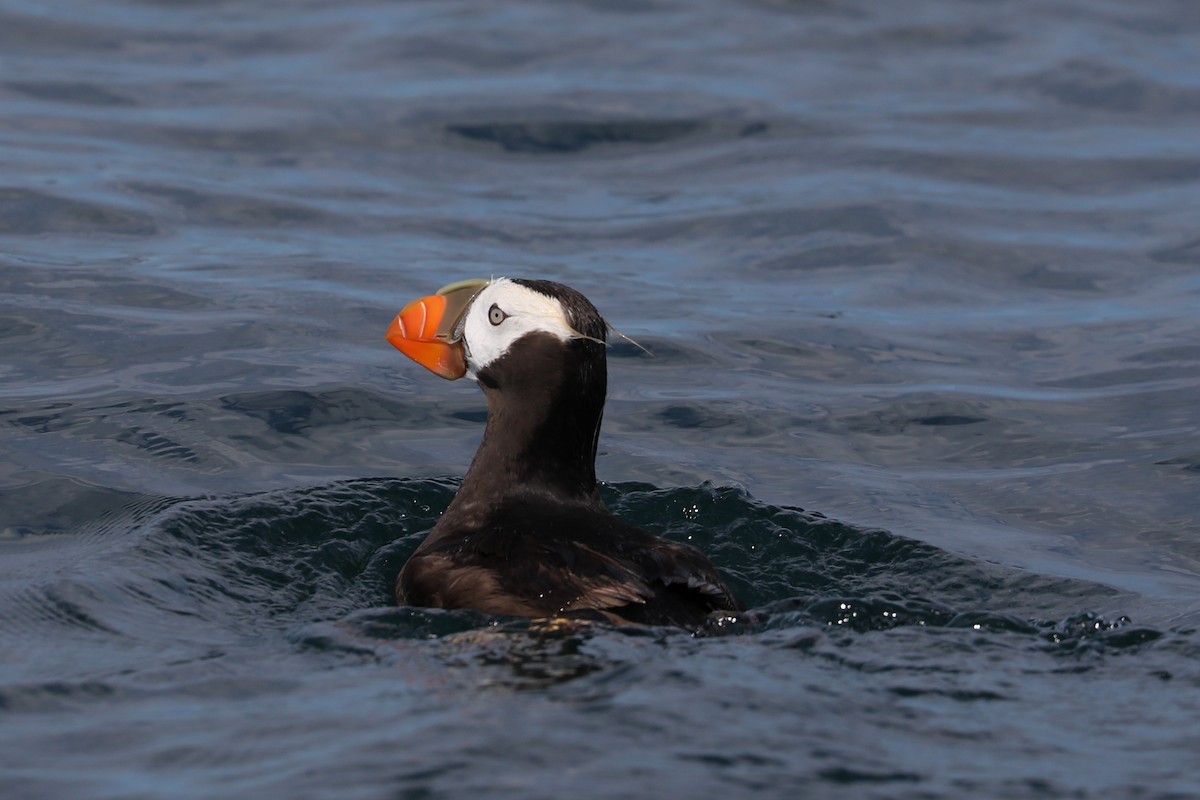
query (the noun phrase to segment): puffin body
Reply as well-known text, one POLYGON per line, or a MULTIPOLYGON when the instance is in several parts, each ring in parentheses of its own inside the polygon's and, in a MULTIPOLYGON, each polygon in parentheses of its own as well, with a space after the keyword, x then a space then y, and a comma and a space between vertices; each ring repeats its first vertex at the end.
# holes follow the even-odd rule
POLYGON ((398 575, 396 594, 400 605, 473 609, 492 614, 534 617, 572 616, 651 625, 698 626, 713 612, 742 609, 707 558, 694 547, 666 540, 621 521, 603 505, 595 479, 595 459, 606 390, 606 322, 579 291, 548 281, 503 278, 453 284, 405 308, 389 328, 388 340, 409 357, 445 378, 472 377, 484 391, 489 412, 482 442, 452 503, 398 575))

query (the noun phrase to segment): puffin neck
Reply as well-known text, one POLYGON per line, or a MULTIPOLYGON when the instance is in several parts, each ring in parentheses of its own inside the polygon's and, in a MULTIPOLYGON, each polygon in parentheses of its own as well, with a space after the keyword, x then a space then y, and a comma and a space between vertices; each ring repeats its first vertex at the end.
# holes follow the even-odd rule
POLYGON ((503 498, 524 494, 541 494, 557 500, 595 504, 600 503, 595 479, 595 460, 606 391, 606 365, 603 345, 585 340, 562 342, 552 337, 535 335, 523 338, 519 359, 506 357, 489 366, 479 381, 487 400, 488 418, 482 441, 464 480, 458 496, 503 498))

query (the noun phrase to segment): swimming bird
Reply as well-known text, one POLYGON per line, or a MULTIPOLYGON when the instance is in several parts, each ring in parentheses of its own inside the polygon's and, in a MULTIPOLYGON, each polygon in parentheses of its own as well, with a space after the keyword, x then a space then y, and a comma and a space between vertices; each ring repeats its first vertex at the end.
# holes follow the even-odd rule
POLYGON ((621 520, 607 509, 600 496, 595 475, 595 461, 607 386, 606 349, 608 325, 591 302, 575 289, 551 281, 501 278, 458 282, 407 306, 392 322, 386 339, 404 354, 445 379, 470 377, 484 390, 488 418, 482 440, 459 489, 448 508, 399 573, 395 594, 400 605, 473 609, 491 614, 541 618, 570 617, 697 629, 711 613, 743 608, 705 555, 692 546, 666 540, 621 520))

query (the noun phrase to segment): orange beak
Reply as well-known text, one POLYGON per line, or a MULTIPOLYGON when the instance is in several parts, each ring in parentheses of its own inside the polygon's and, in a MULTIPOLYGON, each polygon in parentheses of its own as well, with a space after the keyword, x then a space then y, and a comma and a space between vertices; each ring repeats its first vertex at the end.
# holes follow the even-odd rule
POLYGON ((404 308, 391 324, 386 335, 387 340, 405 355, 443 378, 453 380, 463 377, 467 371, 465 348, 458 331, 459 323, 473 299, 489 282, 478 280, 456 283, 445 287, 433 295, 414 301, 404 308))

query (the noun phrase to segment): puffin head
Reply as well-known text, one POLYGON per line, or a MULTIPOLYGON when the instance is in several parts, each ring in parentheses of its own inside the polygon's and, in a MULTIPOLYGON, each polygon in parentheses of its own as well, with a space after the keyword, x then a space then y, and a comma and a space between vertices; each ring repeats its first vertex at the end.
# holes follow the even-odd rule
POLYGON ((491 280, 469 280, 447 285, 435 294, 410 303, 393 321, 386 335, 389 342, 408 357, 442 377, 453 381, 467 375, 488 389, 498 389, 562 372, 561 366, 552 363, 566 359, 574 360, 579 368, 594 373, 597 358, 602 382, 607 323, 584 295, 564 285, 548 281, 500 278, 491 280))

